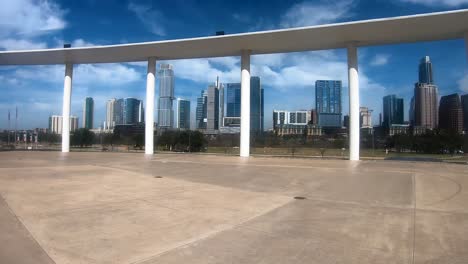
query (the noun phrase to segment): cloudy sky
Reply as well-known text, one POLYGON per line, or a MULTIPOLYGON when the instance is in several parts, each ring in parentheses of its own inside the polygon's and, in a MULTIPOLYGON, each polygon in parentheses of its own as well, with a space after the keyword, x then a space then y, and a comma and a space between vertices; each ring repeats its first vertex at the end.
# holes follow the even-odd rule
MULTIPOLYGON (((71 43, 73 47, 185 38, 213 35, 216 31, 224 30, 227 34, 396 16, 468 8, 468 0, 371 0, 307 1, 264 0, 249 1, 235 0, 213 1, 185 0, 158 1, 114 0, 99 1, 95 0, 70 1, 58 0, 0 0, 0 50, 38 49, 60 47, 65 43, 71 43)), ((468 93, 468 66, 464 40, 438 42, 384 46, 359 49, 361 104, 374 110, 374 121, 382 110, 382 96, 389 94, 395 94, 405 99, 406 113, 417 77, 418 60, 428 54, 433 61, 436 81, 442 95, 452 93, 468 93)), ((346 115, 348 104, 346 50, 328 50, 326 51, 253 56, 252 61, 252 74, 260 76, 265 92, 265 128, 271 128, 272 109, 310 109, 314 107, 314 82, 319 79, 335 79, 343 81, 343 107, 346 115)), ((14 117, 14 108, 18 107, 19 115, 18 128, 46 127, 48 116, 52 114, 61 114, 64 66, 45 66, 0 67, 0 130, 8 127, 8 109, 14 117)), ((72 98, 72 113, 81 119, 82 103, 87 95, 95 98, 95 127, 104 121, 106 100, 115 97, 133 97, 144 99, 146 67, 144 63, 123 63, 116 64, 75 65, 72 98)), ((240 60, 236 57, 172 61, 176 77, 176 96, 191 99, 194 111, 196 96, 219 76, 222 82, 240 82, 240 60)))

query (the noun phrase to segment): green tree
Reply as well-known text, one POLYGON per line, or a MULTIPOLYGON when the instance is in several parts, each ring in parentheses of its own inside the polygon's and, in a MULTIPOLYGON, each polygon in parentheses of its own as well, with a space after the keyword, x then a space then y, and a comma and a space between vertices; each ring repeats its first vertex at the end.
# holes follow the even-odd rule
POLYGON ((84 128, 80 128, 72 133, 70 140, 72 142, 70 142, 72 146, 77 146, 81 147, 93 145, 92 144, 95 134, 88 129, 84 128))

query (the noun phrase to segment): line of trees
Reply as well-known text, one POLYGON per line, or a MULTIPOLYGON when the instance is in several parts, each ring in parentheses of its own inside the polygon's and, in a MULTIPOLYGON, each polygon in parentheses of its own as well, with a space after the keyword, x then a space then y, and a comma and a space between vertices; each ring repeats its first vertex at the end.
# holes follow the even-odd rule
POLYGON ((464 136, 456 132, 438 129, 434 130, 427 130, 424 134, 418 135, 410 135, 406 134, 396 135, 387 138, 386 147, 389 148, 394 148, 397 152, 414 151, 419 153, 438 154, 444 153, 445 154, 454 154, 465 147, 464 136))

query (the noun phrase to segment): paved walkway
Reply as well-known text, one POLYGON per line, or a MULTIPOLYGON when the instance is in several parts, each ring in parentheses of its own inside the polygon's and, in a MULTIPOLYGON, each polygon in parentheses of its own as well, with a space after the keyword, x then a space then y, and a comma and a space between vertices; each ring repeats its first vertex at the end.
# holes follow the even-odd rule
POLYGON ((419 163, 388 161, 363 161, 359 162, 276 158, 249 158, 197 155, 156 155, 149 157, 139 154, 105 153, 72 153, 65 155, 58 152, 2 152, 0 158, 0 260, 4 263, 262 263, 468 263, 468 166, 439 163, 419 163), (299 196, 307 199, 293 199, 299 196))

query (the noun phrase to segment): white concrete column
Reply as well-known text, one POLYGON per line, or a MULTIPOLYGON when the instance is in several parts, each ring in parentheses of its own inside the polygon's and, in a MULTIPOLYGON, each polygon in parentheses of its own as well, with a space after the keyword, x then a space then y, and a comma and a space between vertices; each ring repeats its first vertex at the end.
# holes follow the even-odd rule
POLYGON ((359 86, 358 65, 357 48, 354 46, 348 46, 348 63, 349 95, 349 145, 350 160, 357 161, 360 159, 360 118, 359 107, 360 102, 359 95, 359 86))
POLYGON ((65 66, 64 90, 63 99, 62 122, 62 152, 70 152, 70 122, 71 102, 72 82, 73 68, 73 64, 67 63, 65 66))
POLYGON ((156 58, 152 57, 148 59, 147 76, 146 98, 145 123, 145 154, 150 154, 150 155, 154 154, 154 111, 155 89, 155 82, 156 62, 156 58))
POLYGON ((241 115, 240 148, 240 157, 250 157, 250 51, 244 50, 241 55, 241 115))

